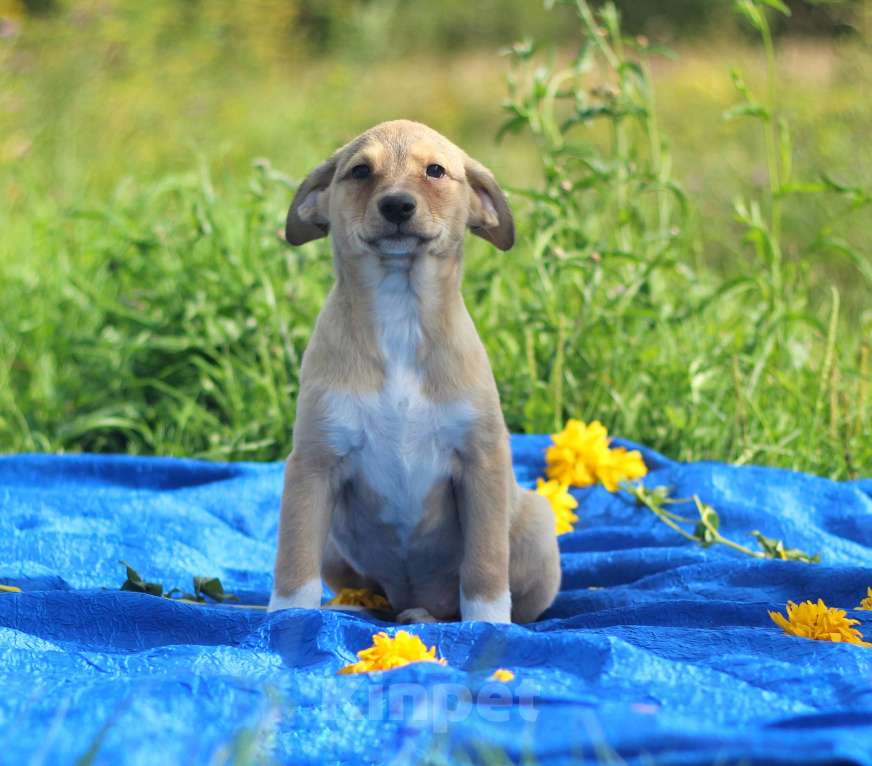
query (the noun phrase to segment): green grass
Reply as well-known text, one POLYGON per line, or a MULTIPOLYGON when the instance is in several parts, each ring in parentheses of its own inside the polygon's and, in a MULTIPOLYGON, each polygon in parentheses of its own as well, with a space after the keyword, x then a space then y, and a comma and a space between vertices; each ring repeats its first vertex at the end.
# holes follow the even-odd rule
MULTIPOLYGON (((685 49, 677 62, 628 49, 614 28, 590 54, 586 70, 566 73, 560 89, 548 90, 574 50, 526 61, 485 50, 395 58, 372 52, 364 69, 339 53, 322 56, 268 45, 256 33, 238 35, 230 51, 193 25, 189 33, 161 3, 165 18, 110 15, 82 18, 83 35, 62 20, 35 22, 0 50, 0 362, 0 450, 150 452, 227 459, 276 459, 290 450, 300 359, 332 275, 326 242, 291 250, 277 236, 296 181, 339 143, 378 120, 403 115, 432 123, 492 167, 512 192, 520 239, 508 255, 469 239, 464 292, 493 364, 510 429, 549 431, 566 417, 600 418, 611 430, 680 458, 767 463, 843 478, 872 474, 869 392, 872 266, 868 152, 872 53, 856 43, 786 43, 773 81, 762 48, 726 41, 685 49), (748 118, 723 121, 722 112, 743 98, 731 85, 730 65, 740 65, 758 109, 748 118), (508 114, 516 131, 497 143, 493 137, 508 114), (516 85, 502 110, 511 59, 516 85), (792 126, 792 152, 780 127, 782 117, 792 126), (550 98, 566 88, 572 98, 550 98)), ((576 38, 590 39, 582 22, 576 38)))

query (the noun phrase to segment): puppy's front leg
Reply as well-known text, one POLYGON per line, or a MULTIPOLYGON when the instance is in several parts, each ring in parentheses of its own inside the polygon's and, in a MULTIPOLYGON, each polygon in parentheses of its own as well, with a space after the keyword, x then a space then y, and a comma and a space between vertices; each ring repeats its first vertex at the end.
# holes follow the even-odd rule
POLYGON ((510 493, 515 487, 512 473, 508 443, 490 451, 478 450, 465 461, 457 497, 463 540, 463 557, 460 573, 460 610, 462 619, 506 623, 511 622, 511 598, 509 586, 509 522, 510 493))
POLYGON ((322 590, 321 573, 322 558, 330 523, 334 501, 329 472, 322 463, 300 459, 296 447, 286 464, 279 528, 273 587, 268 609, 272 611, 292 607, 319 608, 322 590))

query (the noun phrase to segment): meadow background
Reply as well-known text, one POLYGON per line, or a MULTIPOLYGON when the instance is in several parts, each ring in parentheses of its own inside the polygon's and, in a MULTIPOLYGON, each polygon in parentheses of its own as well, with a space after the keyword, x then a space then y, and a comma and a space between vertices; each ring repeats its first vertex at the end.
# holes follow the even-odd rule
POLYGON ((491 167, 510 193, 520 236, 507 255, 469 238, 464 293, 491 357, 512 431, 552 431, 568 417, 603 420, 611 432, 646 443, 676 458, 767 463, 844 479, 872 474, 871 340, 872 336, 872 1, 782 3, 778 0, 626 0, 615 7, 576 2, 544 7, 534 0, 414 2, 410 0, 258 0, 253 2, 0 0, 0 451, 88 451, 197 456, 218 459, 281 459, 291 446, 300 359, 332 275, 325 241, 292 250, 279 239, 287 206, 297 182, 335 147, 376 122, 402 116, 428 122, 491 167))

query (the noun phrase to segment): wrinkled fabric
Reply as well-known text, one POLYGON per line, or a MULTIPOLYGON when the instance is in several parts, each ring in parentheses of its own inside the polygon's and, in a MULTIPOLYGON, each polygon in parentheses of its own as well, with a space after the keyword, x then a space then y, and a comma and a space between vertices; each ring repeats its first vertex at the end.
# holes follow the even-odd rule
MULTIPOLYGON (((667 484, 679 498, 697 494, 720 512, 724 534, 752 546, 751 529, 823 556, 821 565, 751 559, 718 546, 705 549, 681 538, 626 496, 597 487, 574 492, 580 503, 577 531, 560 538, 564 584, 555 603, 539 622, 528 626, 463 623, 411 626, 448 664, 421 663, 383 674, 336 676, 381 629, 395 630, 370 613, 293 609, 276 613, 230 606, 189 604, 118 590, 126 575, 118 560, 128 561, 145 579, 190 590, 193 575, 215 576, 245 604, 266 604, 270 588, 283 465, 131 457, 22 455, 0 458, 0 583, 20 586, 22 593, 0 593, 0 763, 68 764, 85 755, 97 764, 326 763, 618 763, 849 763, 872 764, 872 649, 787 636, 771 622, 766 610, 783 609, 786 601, 823 598, 831 607, 855 608, 872 582, 872 481, 835 482, 789 471, 706 462, 681 465, 643 448, 650 487, 667 484), (507 684, 488 680, 497 667, 516 673, 507 684)), ((527 487, 543 474, 547 436, 513 436, 517 479, 527 487)), ((872 612, 855 611, 861 631, 872 639, 872 612)))

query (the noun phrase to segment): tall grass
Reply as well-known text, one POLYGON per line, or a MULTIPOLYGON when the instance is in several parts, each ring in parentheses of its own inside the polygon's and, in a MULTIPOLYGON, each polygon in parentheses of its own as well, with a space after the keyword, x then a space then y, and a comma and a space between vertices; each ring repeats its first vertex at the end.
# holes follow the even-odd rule
MULTIPOLYGON (((464 290, 500 385, 507 422, 513 430, 548 431, 569 415, 602 419, 612 431, 647 443, 678 458, 773 463, 842 478, 871 472, 869 315, 860 313, 872 278, 869 256, 840 234, 870 214, 865 190, 828 176, 796 177, 763 2, 742 2, 743 13, 759 30, 768 60, 761 96, 735 72, 736 106, 726 117, 758 126, 766 184, 747 184, 732 210, 722 209, 715 243, 706 236, 713 194, 690 193, 673 170, 673 151, 652 82, 659 66, 656 46, 622 36, 618 14, 610 4, 597 14, 582 0, 570 4, 578 20, 578 53, 569 61, 522 43, 511 49, 504 146, 472 149, 488 160, 526 150, 542 174, 512 188, 520 235, 515 251, 500 255, 477 240, 469 240, 464 290), (848 266, 853 290, 843 298, 820 263, 835 250, 848 266), (729 254, 729 264, 706 257, 712 247, 729 254), (804 211, 837 211, 820 222, 804 211), (814 220, 815 227, 793 225, 797 217, 814 220)), ((216 177, 214 156, 186 161, 183 170, 129 175, 112 187, 112 168, 127 147, 164 151, 173 141, 156 142, 142 128, 122 139, 107 133, 105 154, 91 150, 100 196, 73 173, 54 190, 48 174, 68 167, 57 125, 43 127, 55 138, 51 161, 34 162, 13 177, 17 215, 0 215, 7 230, 0 266, 0 450, 94 450, 248 459, 282 458, 291 446, 299 361, 332 275, 326 242, 291 250, 277 236, 295 182, 265 158, 252 161, 247 177, 226 164, 216 177)), ((322 98, 318 120, 277 102, 275 114, 217 123, 242 129, 233 153, 260 142, 273 148, 284 131, 306 131, 307 141, 287 149, 300 174, 320 159, 311 136, 321 119, 337 133, 343 104, 329 89, 307 86, 310 99, 322 98)), ((177 84, 165 97, 191 119, 177 84)), ((477 109, 498 94, 474 90, 477 109)), ((315 64, 317 83, 339 75, 315 64)), ((278 78, 263 86, 276 99, 282 96, 278 78)), ((86 103, 102 115, 109 107, 86 103)))
MULTIPOLYGON (((731 73, 739 101, 724 116, 759 121, 764 137, 769 184, 759 198, 738 198, 733 205, 749 255, 744 272, 724 281, 693 264, 688 197, 672 174, 669 147, 659 123, 650 73, 649 43, 624 40, 613 4, 595 15, 585 0, 574 3, 584 34, 578 53, 565 69, 540 64, 531 45, 515 46, 506 131, 525 131, 535 139, 543 163, 544 187, 518 192, 531 199, 532 261, 509 273, 495 273, 477 302, 478 325, 488 326, 493 358, 505 357, 504 348, 514 349, 505 366, 497 363, 510 421, 532 431, 553 429, 570 413, 602 417, 623 433, 640 434, 670 453, 689 458, 704 455, 728 455, 737 462, 762 461, 850 475, 869 463, 868 416, 868 345, 839 322, 839 291, 832 287, 825 317, 810 308, 811 287, 805 258, 833 243, 830 222, 800 249, 801 255, 786 263, 782 250, 782 213, 795 194, 842 196, 851 210, 868 212, 870 197, 863 189, 840 186, 825 175, 811 182, 792 179, 790 129, 777 104, 778 85, 772 36, 763 3, 741 0, 737 8, 759 32, 768 58, 766 94, 758 100, 737 70, 731 73)), ((870 280, 868 256, 840 243, 857 268, 857 279, 870 280)))

